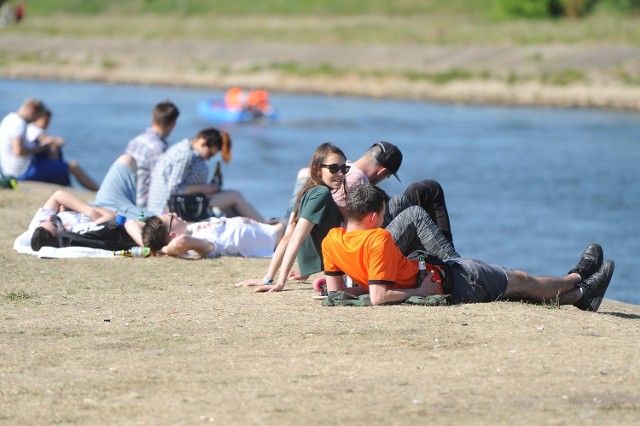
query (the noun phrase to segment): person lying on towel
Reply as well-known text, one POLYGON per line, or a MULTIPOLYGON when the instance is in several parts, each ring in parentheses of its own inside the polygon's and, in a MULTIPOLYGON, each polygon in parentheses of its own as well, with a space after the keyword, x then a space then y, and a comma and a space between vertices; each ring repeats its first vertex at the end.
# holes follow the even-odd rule
POLYGON ((271 257, 283 234, 284 228, 283 223, 266 224, 245 217, 221 218, 213 217, 200 222, 189 224, 174 213, 165 214, 146 218, 144 222, 135 221, 139 227, 136 234, 131 233, 132 237, 142 246, 149 247, 155 252, 173 256, 178 256, 194 251, 197 255, 209 258, 218 256, 271 257))

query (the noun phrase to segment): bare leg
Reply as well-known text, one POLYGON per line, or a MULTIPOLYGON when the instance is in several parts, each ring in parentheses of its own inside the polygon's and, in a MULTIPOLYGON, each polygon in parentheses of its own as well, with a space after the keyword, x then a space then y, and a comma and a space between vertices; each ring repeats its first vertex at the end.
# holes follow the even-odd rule
POLYGON ((117 162, 127 165, 132 171, 137 172, 137 164, 135 160, 131 155, 127 154, 122 154, 116 159, 116 163, 117 162))
POLYGON ((223 210, 233 210, 240 216, 247 217, 263 223, 266 222, 264 218, 239 192, 232 190, 225 190, 209 196, 209 205, 212 207, 217 207, 223 210))
POLYGON ((81 185, 87 189, 92 191, 96 191, 99 189, 95 182, 87 175, 76 161, 69 161, 68 164, 69 168, 69 172, 76 178, 81 185))
POLYGON ((581 278, 577 273, 573 273, 561 278, 549 277, 540 277, 532 276, 522 271, 515 271, 509 270, 507 273, 509 283, 505 293, 505 298, 510 299, 530 300, 536 302, 550 302, 557 299, 560 304, 574 304, 581 298, 582 292, 575 286, 580 282, 581 278))

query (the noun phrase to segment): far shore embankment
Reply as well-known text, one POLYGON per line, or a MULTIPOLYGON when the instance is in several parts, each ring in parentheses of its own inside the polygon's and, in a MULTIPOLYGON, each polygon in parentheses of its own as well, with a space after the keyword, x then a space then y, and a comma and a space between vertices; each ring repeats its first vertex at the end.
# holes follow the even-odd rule
POLYGON ((0 77, 19 79, 30 78, 152 85, 171 85, 223 89, 231 86, 258 87, 276 91, 405 99, 470 104, 497 104, 531 106, 606 108, 640 111, 640 86, 631 82, 627 84, 613 77, 618 70, 629 72, 640 69, 640 47, 624 45, 589 46, 575 45, 488 46, 364 45, 358 44, 196 41, 190 40, 150 40, 97 37, 42 36, 7 34, 0 37, 0 49, 3 59, 0 69, 0 77))

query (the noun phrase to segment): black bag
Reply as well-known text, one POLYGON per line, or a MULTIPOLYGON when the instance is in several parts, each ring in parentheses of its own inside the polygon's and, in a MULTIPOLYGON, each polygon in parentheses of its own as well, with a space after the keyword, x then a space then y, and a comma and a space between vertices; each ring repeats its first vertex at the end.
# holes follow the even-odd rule
POLYGON ((181 218, 189 222, 199 222, 213 216, 209 208, 208 203, 209 201, 206 195, 202 193, 194 193, 192 194, 178 194, 170 196, 168 203, 169 211, 174 212, 181 218))
POLYGON ((120 225, 114 220, 97 225, 92 229, 84 233, 76 233, 68 231, 64 231, 60 232, 62 247, 73 246, 96 248, 107 250, 126 250, 137 245, 128 234, 123 226, 120 225))

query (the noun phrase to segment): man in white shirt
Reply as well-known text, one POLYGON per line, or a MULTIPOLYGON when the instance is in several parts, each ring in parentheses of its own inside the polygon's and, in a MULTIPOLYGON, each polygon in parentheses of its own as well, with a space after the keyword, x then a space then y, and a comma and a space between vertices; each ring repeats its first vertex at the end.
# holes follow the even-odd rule
POLYGON ((26 173, 31 164, 31 159, 33 155, 49 150, 49 145, 35 146, 28 146, 26 139, 26 133, 28 124, 36 119, 45 109, 44 103, 37 99, 27 99, 16 112, 12 112, 6 115, 0 124, 0 165, 4 174, 8 176, 12 176, 19 178, 26 173))
POLYGON ((40 100, 34 99, 27 99, 17 112, 8 114, 0 124, 0 156, 2 171, 5 175, 14 177, 18 180, 29 180, 53 183, 64 186, 71 186, 70 173, 76 177, 79 183, 89 190, 95 191, 99 188, 86 174, 75 161, 66 162, 58 159, 51 159, 49 154, 55 154, 64 144, 63 138, 47 137, 43 127, 39 134, 32 134, 32 138, 28 138, 30 124, 38 120, 45 119, 50 112, 40 100))

